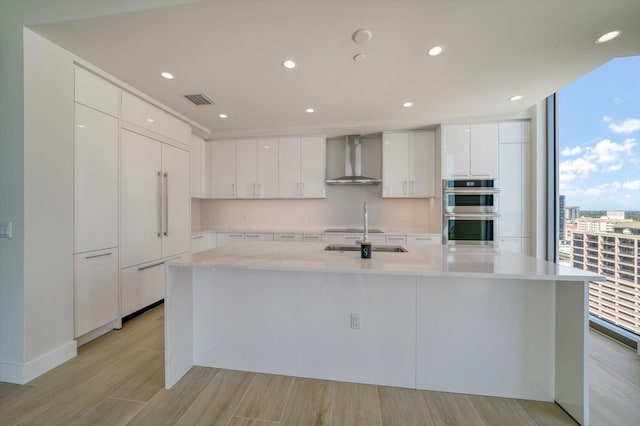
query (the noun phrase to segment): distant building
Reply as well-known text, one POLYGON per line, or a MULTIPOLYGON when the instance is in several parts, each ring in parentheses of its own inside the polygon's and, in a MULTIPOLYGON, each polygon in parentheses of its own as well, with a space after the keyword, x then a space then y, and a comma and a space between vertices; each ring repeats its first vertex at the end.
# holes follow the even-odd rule
POLYGON ((607 280, 601 281, 594 281, 589 284, 589 309, 590 313, 629 330, 640 335, 640 298, 638 294, 638 287, 640 283, 640 221, 615 225, 615 232, 587 232, 573 231, 571 245, 571 266, 605 276, 607 280))
POLYGON ((589 218, 583 217, 575 220, 577 227, 578 231, 591 232, 614 232, 614 228, 619 225, 627 223, 633 223, 633 221, 629 219, 624 219, 604 217, 598 218, 589 218))
POLYGON ((564 240, 565 234, 565 196, 560 194, 559 199, 559 231, 558 240, 564 240))
POLYGON ((625 212, 623 211, 607 211, 606 216, 606 218, 613 219, 625 219, 625 212))
POLYGON ((565 207, 565 221, 572 221, 579 218, 580 216, 580 207, 576 206, 569 206, 565 207))

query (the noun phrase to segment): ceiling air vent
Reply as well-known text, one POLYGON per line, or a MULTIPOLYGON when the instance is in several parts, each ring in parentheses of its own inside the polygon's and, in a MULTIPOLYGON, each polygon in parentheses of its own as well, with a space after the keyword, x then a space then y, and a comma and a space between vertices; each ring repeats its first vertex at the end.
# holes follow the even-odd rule
POLYGON ((215 102, 205 94, 203 93, 204 94, 199 94, 185 95, 186 98, 196 105, 208 105, 215 104, 215 102))

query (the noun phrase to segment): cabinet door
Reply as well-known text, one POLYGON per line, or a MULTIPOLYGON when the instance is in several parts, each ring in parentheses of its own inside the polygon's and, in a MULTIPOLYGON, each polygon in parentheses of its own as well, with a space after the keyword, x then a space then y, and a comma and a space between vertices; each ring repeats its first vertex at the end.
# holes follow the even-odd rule
POLYGON ((431 197, 435 196, 435 132, 411 132, 409 136, 409 170, 410 174, 409 179, 409 191, 411 196, 416 197, 431 197))
POLYGON ((138 97, 130 93, 122 91, 122 119, 132 124, 152 131, 158 134, 172 139, 179 142, 188 147, 190 143, 191 128, 188 124, 168 113, 138 97))
POLYGON ((515 237, 511 237, 507 238, 500 238, 498 241, 498 245, 500 249, 520 254, 523 254, 522 247, 522 239, 515 237))
POLYGON ((498 178, 498 124, 492 123, 490 124, 470 125, 470 152, 469 150, 470 160, 469 173, 472 178, 498 178))
POLYGON ((270 233, 244 233, 244 240, 247 241, 273 241, 274 239, 274 235, 270 233))
POLYGON ((231 139, 226 141, 215 141, 210 143, 211 147, 211 184, 210 186, 212 198, 233 198, 236 194, 236 143, 231 139))
POLYGON ((523 236, 523 211, 522 170, 522 144, 499 144, 500 158, 500 182, 499 207, 500 211, 499 226, 500 237, 519 237, 523 236))
POLYGON ((118 278, 119 274, 118 263, 118 252, 116 249, 97 251, 74 255, 74 309, 75 331, 74 337, 79 337, 108 323, 117 319, 119 315, 118 291, 119 287, 118 278))
POLYGON ((302 137, 300 141, 300 166, 301 196, 305 198, 323 198, 326 196, 325 189, 325 180, 326 168, 325 164, 326 158, 326 144, 325 137, 302 137))
POLYGON ((74 174, 74 252, 78 253, 118 246, 118 119, 76 103, 75 108, 74 174))
POLYGON ((162 180, 161 143, 141 135, 122 129, 121 154, 121 179, 120 183, 121 203, 121 242, 122 268, 160 258, 162 254, 162 208, 161 204, 162 188, 162 180))
POLYGON ((279 149, 278 139, 261 139, 257 141, 257 179, 258 185, 257 192, 257 196, 263 198, 274 198, 278 197, 278 147, 279 149))
POLYGON ((162 144, 162 159, 164 191, 163 198, 164 207, 163 216, 164 226, 162 244, 162 257, 172 256, 190 251, 191 218, 190 211, 189 182, 189 152, 169 145, 162 144))
MULTIPOLYGON (((299 242, 303 241, 303 235, 301 234, 274 234, 274 238, 273 236, 274 241, 295 242, 299 242)), ((319 242, 319 237, 318 240, 319 242)))
POLYGON ((216 240, 217 242, 217 247, 220 247, 235 241, 240 241, 244 240, 244 233, 235 233, 219 232, 218 231, 216 240))
POLYGON ((441 244, 442 238, 440 235, 430 234, 432 235, 407 235, 407 244, 422 244, 426 245, 431 244, 437 245, 441 244))
POLYGON ((114 85, 92 73, 82 68, 75 66, 75 101, 87 106, 115 117, 119 117, 119 89, 114 85))
POLYGON ((449 179, 464 178, 469 176, 469 167, 470 163, 469 152, 470 130, 469 125, 449 125, 441 127, 441 159, 442 175, 444 179, 449 179))
POLYGON ((405 197, 409 195, 409 134, 405 132, 403 133, 387 133, 383 134, 383 197, 405 197))
POLYGON ((279 189, 279 197, 284 198, 291 198, 300 196, 300 138, 293 137, 279 138, 279 181, 278 185, 279 189))
POLYGON ((209 238, 207 233, 203 233, 196 235, 191 236, 191 253, 195 253, 209 249, 208 248, 208 240, 209 238))
POLYGON ((236 196, 240 198, 253 198, 257 196, 257 153, 255 140, 238 140, 236 143, 236 196))
POLYGON ((203 172, 202 165, 202 159, 205 154, 204 141, 200 138, 194 135, 191 135, 191 155, 190 168, 191 174, 190 187, 191 197, 198 198, 204 198, 204 193, 203 189, 204 183, 202 176, 203 172))
POLYGON ((139 310, 164 298, 164 285, 165 281, 164 266, 164 262, 154 262, 128 268, 122 270, 121 283, 121 316, 126 316, 139 310))

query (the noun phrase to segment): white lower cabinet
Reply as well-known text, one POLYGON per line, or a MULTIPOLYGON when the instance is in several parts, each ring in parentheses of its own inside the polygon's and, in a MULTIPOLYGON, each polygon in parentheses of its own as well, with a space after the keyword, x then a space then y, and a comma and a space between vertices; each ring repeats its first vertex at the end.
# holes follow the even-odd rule
POLYGON ((83 253, 74 255, 74 316, 75 328, 74 337, 78 337, 87 333, 119 318, 118 301, 118 250, 115 248, 83 253))
POLYGON ((528 244, 529 246, 529 238, 511 237, 506 237, 498 239, 498 247, 502 250, 504 250, 524 255, 528 255, 529 251, 528 244))
POLYGON ((247 241, 273 241, 273 234, 269 233, 244 233, 244 240, 247 241))
POLYGON ((441 235, 437 234, 428 234, 424 235, 406 235, 407 240, 407 244, 441 244, 442 240, 441 235))
MULTIPOLYGON (((358 241, 362 241, 364 234, 358 233, 356 234, 324 234, 322 237, 322 242, 332 243, 349 244, 357 244, 358 241)), ((386 239, 384 235, 368 235, 368 240, 373 244, 386 244, 386 239)))
POLYGON ((386 244, 406 244, 407 240, 406 235, 387 235, 386 234, 385 239, 386 244))
POLYGON ((301 234, 274 234, 273 240, 276 241, 295 242, 299 242, 303 241, 303 235, 301 234))
POLYGON ((322 236, 319 234, 304 234, 303 239, 304 242, 321 242, 322 240, 322 236))
POLYGON ((218 232, 216 240, 218 248, 232 242, 236 241, 240 241, 244 240, 244 233, 240 232, 233 233, 225 232, 218 232))
POLYGON ((207 248, 209 249, 218 247, 217 238, 217 233, 215 232, 211 232, 209 233, 208 234, 208 246, 207 248))
POLYGON ((191 238, 191 253, 195 253, 209 249, 209 237, 208 233, 200 233, 202 234, 193 235, 191 238))
POLYGON ((164 282, 165 278, 164 269, 164 261, 158 261, 127 268, 122 270, 121 285, 122 299, 121 314, 123 317, 139 310, 164 298, 164 282))

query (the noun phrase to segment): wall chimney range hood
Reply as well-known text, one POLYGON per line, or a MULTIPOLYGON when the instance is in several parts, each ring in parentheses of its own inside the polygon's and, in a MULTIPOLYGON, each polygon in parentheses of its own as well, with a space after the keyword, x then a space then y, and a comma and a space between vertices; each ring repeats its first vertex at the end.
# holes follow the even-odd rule
POLYGON ((381 183, 382 179, 368 177, 362 175, 362 146, 359 135, 349 135, 345 137, 345 175, 343 176, 332 179, 327 179, 325 184, 338 185, 376 185, 381 183))

